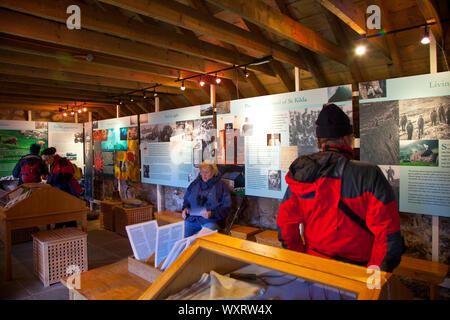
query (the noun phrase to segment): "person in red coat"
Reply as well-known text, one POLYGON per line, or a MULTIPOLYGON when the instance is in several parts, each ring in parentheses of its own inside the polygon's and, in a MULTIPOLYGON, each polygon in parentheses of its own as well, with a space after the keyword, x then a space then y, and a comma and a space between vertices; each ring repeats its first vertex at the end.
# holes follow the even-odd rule
POLYGON ((280 240, 284 248, 317 256, 368 267, 377 266, 383 271, 391 272, 400 262, 404 247, 400 231, 400 219, 394 192, 378 166, 368 163, 353 160, 353 128, 347 115, 337 105, 329 104, 323 107, 316 121, 316 135, 318 139, 318 146, 322 151, 317 153, 301 156, 292 163, 285 178, 288 186, 278 212, 277 221, 280 240))
MULTIPOLYGON (((53 146, 42 151, 42 158, 50 167, 50 173, 47 179, 47 183, 53 186, 74 196, 78 197, 82 193, 82 189, 79 183, 74 177, 74 169, 72 164, 67 158, 59 156, 56 152, 56 150, 53 146)), ((60 228, 64 226, 68 227, 77 226, 76 220, 70 222, 62 223, 58 223, 55 225, 55 229, 60 228)))

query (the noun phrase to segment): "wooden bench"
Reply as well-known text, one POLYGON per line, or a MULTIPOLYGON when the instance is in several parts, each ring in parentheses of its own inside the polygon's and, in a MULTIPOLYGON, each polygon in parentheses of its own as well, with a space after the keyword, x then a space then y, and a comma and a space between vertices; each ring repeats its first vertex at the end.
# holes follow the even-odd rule
MULTIPOLYGON (((438 298, 438 294, 439 292, 438 287, 445 279, 448 272, 448 265, 443 264, 436 262, 404 256, 402 256, 401 262, 398 267, 394 270, 393 274, 412 279, 428 283, 430 288, 430 299, 433 300, 438 298)), ((257 244, 258 243, 264 244, 276 247, 282 247, 280 242, 278 240, 278 232, 271 230, 267 230, 255 235, 257 244)))

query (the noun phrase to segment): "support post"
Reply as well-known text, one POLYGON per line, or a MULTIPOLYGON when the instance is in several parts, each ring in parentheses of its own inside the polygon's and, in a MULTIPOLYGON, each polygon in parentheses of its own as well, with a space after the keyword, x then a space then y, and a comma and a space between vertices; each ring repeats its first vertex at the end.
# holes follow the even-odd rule
MULTIPOLYGON (((164 199, 163 195, 162 186, 158 184, 157 187, 157 212, 165 211, 164 210, 163 206, 164 208, 163 202, 164 204, 164 199)), ((155 112, 159 112, 160 110, 160 99, 158 95, 156 98, 155 96, 155 112)))
POLYGON ((301 69, 297 67, 296 66, 294 70, 295 76, 295 91, 301 91, 301 79, 300 75, 301 73, 301 69))

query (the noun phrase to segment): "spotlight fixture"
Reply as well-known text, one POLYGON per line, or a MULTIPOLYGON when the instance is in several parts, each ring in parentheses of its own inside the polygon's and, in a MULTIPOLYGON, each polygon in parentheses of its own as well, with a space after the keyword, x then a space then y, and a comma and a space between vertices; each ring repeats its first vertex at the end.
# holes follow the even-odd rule
POLYGON ((76 114, 75 113, 72 109, 71 114, 72 115, 76 114))
POLYGON ((67 117, 67 113, 65 111, 63 114, 64 117, 67 117))
POLYGON ((82 109, 78 109, 77 111, 78 113, 82 113, 82 109))
POLYGON ((83 112, 86 112, 87 110, 87 108, 85 107, 83 107, 83 112))
POLYGON ((421 43, 425 45, 430 43, 430 40, 428 27, 427 24, 425 27, 424 34, 421 40, 421 43))
POLYGON ((184 84, 184 81, 182 81, 182 84, 180 88, 182 91, 185 91, 186 88, 184 84))
POLYGON ((123 104, 122 100, 119 100, 119 104, 122 105, 123 104))
POLYGON ((205 83, 200 77, 199 85, 202 87, 206 84, 205 83))
POLYGON ((156 91, 156 87, 154 90, 153 96, 156 97, 158 96, 158 93, 156 91))
POLYGON ((358 55, 363 55, 366 51, 366 46, 361 44, 360 44, 356 47, 355 52, 358 55))
POLYGON ((244 75, 247 79, 248 78, 250 74, 249 73, 247 70, 247 68, 245 65, 244 70, 244 75))
POLYGON ((134 101, 133 97, 130 97, 130 102, 134 102, 134 101))
POLYGON ((147 97, 144 89, 143 91, 143 98, 146 99, 147 97))
POLYGON ((217 73, 216 76, 215 80, 217 84, 220 84, 221 82, 221 78, 217 77, 217 73))

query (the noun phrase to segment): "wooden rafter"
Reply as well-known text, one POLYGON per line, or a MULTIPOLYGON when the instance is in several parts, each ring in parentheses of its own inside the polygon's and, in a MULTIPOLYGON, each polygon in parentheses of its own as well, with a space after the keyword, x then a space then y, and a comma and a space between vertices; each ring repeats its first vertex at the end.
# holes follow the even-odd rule
POLYGON ((342 64, 346 64, 345 52, 340 48, 317 33, 295 20, 281 13, 260 0, 222 0, 215 3, 221 7, 227 9, 233 12, 263 28, 270 30, 282 37, 300 45, 310 50, 321 54, 342 64))
POLYGON ((259 38, 247 31, 216 18, 205 14, 193 8, 172 0, 157 0, 148 2, 137 0, 99 0, 103 2, 144 15, 194 31, 209 35, 218 39, 263 55, 273 54, 274 58, 291 64, 295 66, 304 67, 304 62, 300 59, 296 53, 278 44, 269 42, 265 39, 259 38))
MULTIPOLYGON (((113 10, 111 7, 106 11, 90 6, 82 4, 78 4, 83 15, 83 29, 87 29, 131 40, 161 48, 174 50, 194 57, 213 60, 221 63, 232 64, 243 64, 252 61, 253 57, 242 54, 199 40, 192 36, 182 35, 175 33, 154 25, 149 26, 147 23, 137 22, 135 18, 140 16, 135 14, 133 19, 126 17, 117 10, 113 10)), ((28 14, 58 22, 65 23, 67 18, 66 9, 74 1, 66 0, 53 1, 49 0, 38 0, 34 1, 20 0, 7 0, 0 2, 0 6, 28 14)), ((205 70, 194 70, 198 72, 206 72, 220 69, 224 66, 207 60, 197 65, 203 66, 205 70)), ((272 71, 267 66, 256 66, 251 68, 269 75, 273 75, 272 71)))

